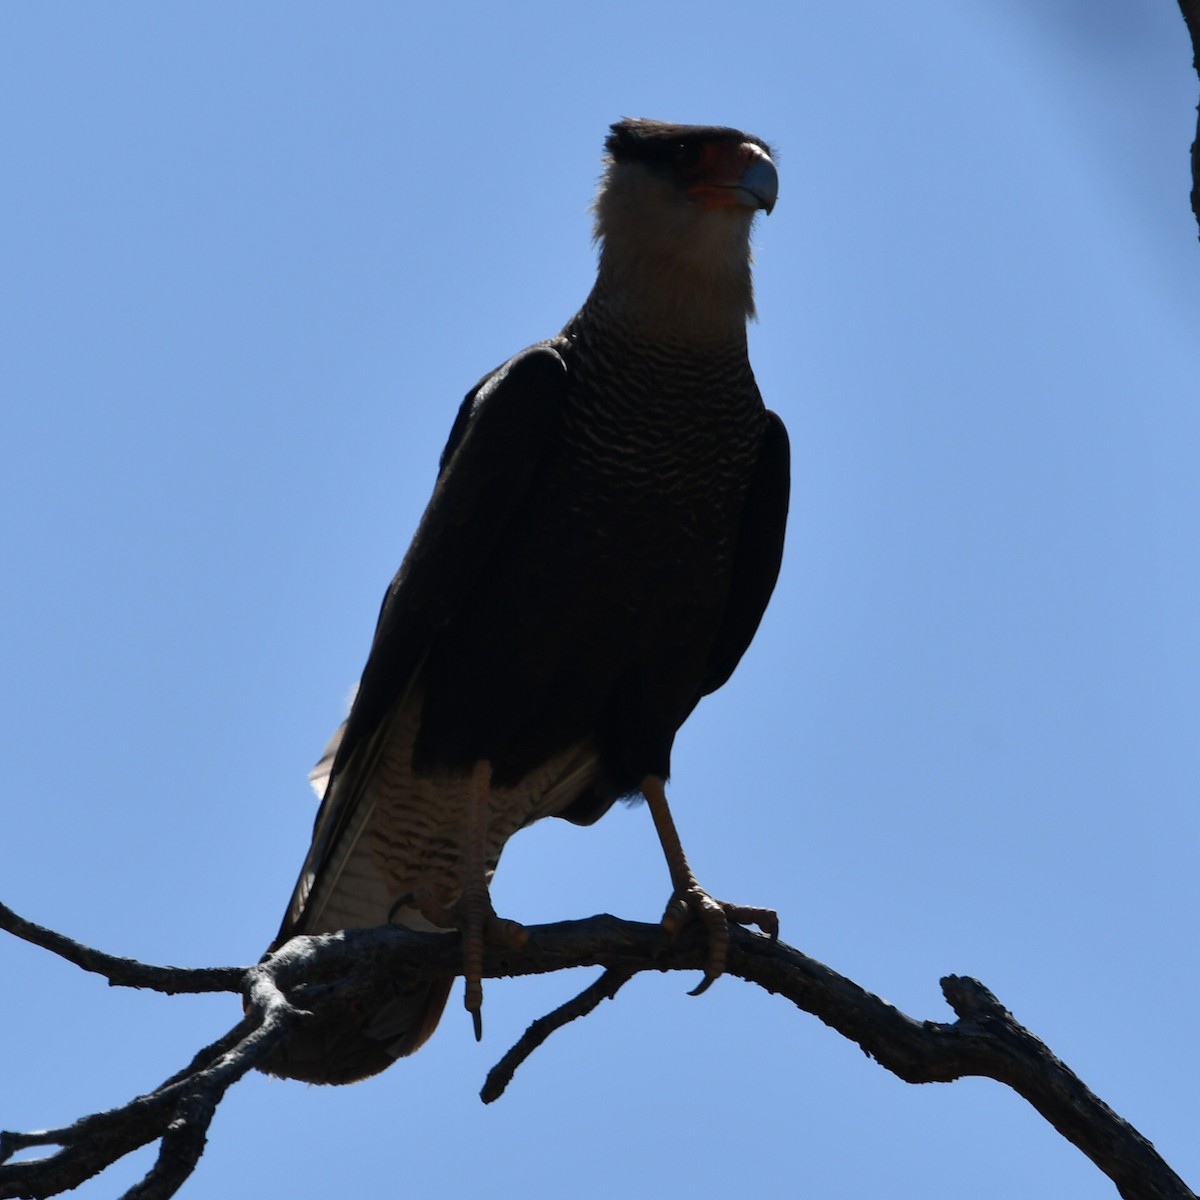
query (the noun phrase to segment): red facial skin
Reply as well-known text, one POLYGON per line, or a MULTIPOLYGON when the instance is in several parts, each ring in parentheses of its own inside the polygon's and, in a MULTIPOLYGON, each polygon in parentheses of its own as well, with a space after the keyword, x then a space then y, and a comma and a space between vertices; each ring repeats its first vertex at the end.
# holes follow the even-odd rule
POLYGON ((727 141, 706 143, 698 148, 698 156, 695 163, 681 163, 677 168, 685 180, 692 180, 686 184, 687 193, 704 208, 738 207, 760 208, 765 206, 763 199, 755 192, 743 186, 743 178, 748 170, 757 160, 767 158, 765 152, 755 144, 748 142, 739 144, 727 141))

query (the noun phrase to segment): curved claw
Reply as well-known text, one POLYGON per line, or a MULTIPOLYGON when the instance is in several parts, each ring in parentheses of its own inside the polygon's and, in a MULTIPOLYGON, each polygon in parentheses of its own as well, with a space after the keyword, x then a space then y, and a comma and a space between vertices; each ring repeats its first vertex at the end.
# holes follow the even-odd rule
POLYGON ((473 897, 474 901, 459 919, 462 930, 465 985, 464 994, 464 1006, 471 1016, 476 1041, 482 1041, 482 1004, 483 1000, 482 979, 484 951, 487 944, 518 950, 528 942, 529 931, 518 922, 498 917, 491 908, 490 900, 484 892, 483 900, 473 897))
POLYGON ((703 994, 725 971, 730 939, 729 923, 756 925, 773 940, 777 940, 779 926, 777 914, 772 910, 760 907, 739 905, 717 900, 694 882, 673 895, 663 915, 661 925, 666 937, 674 938, 689 918, 694 916, 702 922, 708 932, 709 952, 703 980, 687 994, 694 996, 703 994))
POLYGON ((519 950, 528 942, 529 931, 520 923, 496 916, 485 893, 485 905, 477 901, 459 918, 463 932, 464 987, 464 1006, 471 1016, 475 1040, 482 1041, 482 1005, 483 999, 482 976, 485 945, 490 945, 519 950))

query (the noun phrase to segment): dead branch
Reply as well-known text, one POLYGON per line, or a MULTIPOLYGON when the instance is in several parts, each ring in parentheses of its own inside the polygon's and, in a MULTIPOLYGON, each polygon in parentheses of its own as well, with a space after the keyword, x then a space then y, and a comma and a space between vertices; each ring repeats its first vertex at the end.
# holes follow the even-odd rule
MULTIPOLYGON (((122 986, 144 987, 168 993, 241 991, 248 1011, 234 1027, 158 1088, 112 1111, 86 1116, 64 1129, 0 1134, 0 1197, 42 1198, 70 1189, 142 1145, 158 1140, 159 1156, 147 1176, 125 1196, 153 1200, 172 1196, 197 1165, 213 1113, 229 1087, 264 1059, 309 1012, 332 1016, 385 998, 397 973, 442 976, 459 974, 462 955, 457 935, 428 935, 390 927, 294 939, 260 965, 197 970, 155 967, 101 953, 28 923, 0 905, 0 926, 122 986), (9 1163, 15 1152, 38 1147, 58 1147, 43 1158, 9 1163)), ((856 1043, 880 1064, 909 1083, 945 1082, 971 1075, 990 1077, 1014 1089, 1105 1173, 1127 1200, 1197 1200, 1146 1139, 1097 1097, 978 981, 951 975, 941 982, 956 1021, 919 1021, 790 946, 733 926, 727 972, 787 999, 856 1043)), ((702 930, 690 927, 668 944, 660 927, 604 916, 531 928, 524 948, 488 952, 484 974, 492 978, 541 973, 594 964, 605 973, 582 994, 537 1022, 491 1072, 483 1095, 488 1101, 500 1093, 519 1064, 557 1029, 591 1011, 637 972, 703 970, 708 952, 702 930)))
POLYGON ((614 998, 619 989, 632 977, 633 972, 608 969, 581 993, 550 1013, 534 1021, 518 1041, 489 1072, 479 1096, 485 1104, 493 1102, 502 1095, 519 1066, 556 1031, 572 1021, 590 1014, 603 1000, 614 998))
POLYGON ((22 918, 0 902, 0 928, 30 943, 48 950, 86 971, 104 976, 114 986, 144 988, 168 994, 192 994, 241 990, 245 967, 191 968, 163 967, 144 964, 133 959, 111 955, 84 945, 56 932, 22 918))

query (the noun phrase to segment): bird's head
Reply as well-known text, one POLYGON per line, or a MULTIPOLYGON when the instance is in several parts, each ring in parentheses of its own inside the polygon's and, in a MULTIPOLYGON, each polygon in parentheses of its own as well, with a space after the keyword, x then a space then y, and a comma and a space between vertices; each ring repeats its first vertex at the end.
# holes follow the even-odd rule
POLYGON ((728 127, 684 125, 642 118, 627 118, 613 125, 606 141, 606 167, 594 205, 596 239, 602 243, 602 270, 636 288, 662 289, 696 308, 729 310, 741 325, 753 309, 749 267, 750 259, 749 234, 754 217, 760 209, 770 213, 777 198, 778 177, 768 144, 756 137, 728 127))

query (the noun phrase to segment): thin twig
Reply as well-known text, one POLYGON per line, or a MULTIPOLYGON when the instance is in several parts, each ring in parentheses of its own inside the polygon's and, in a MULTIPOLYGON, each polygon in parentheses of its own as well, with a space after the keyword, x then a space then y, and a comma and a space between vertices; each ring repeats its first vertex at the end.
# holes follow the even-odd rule
POLYGON ((4 905, 0 903, 0 928, 32 944, 42 947, 86 971, 104 976, 112 985, 139 988, 148 988, 167 994, 190 994, 216 992, 239 992, 246 971, 245 967, 186 968, 148 965, 130 958, 111 955, 82 944, 23 918, 4 905))
POLYGON ((533 1021, 522 1036, 489 1072, 479 1096, 485 1104, 493 1102, 502 1095, 519 1066, 556 1031, 575 1019, 588 1015, 604 1000, 614 998, 617 992, 633 975, 634 971, 609 969, 577 996, 551 1012, 533 1021))

